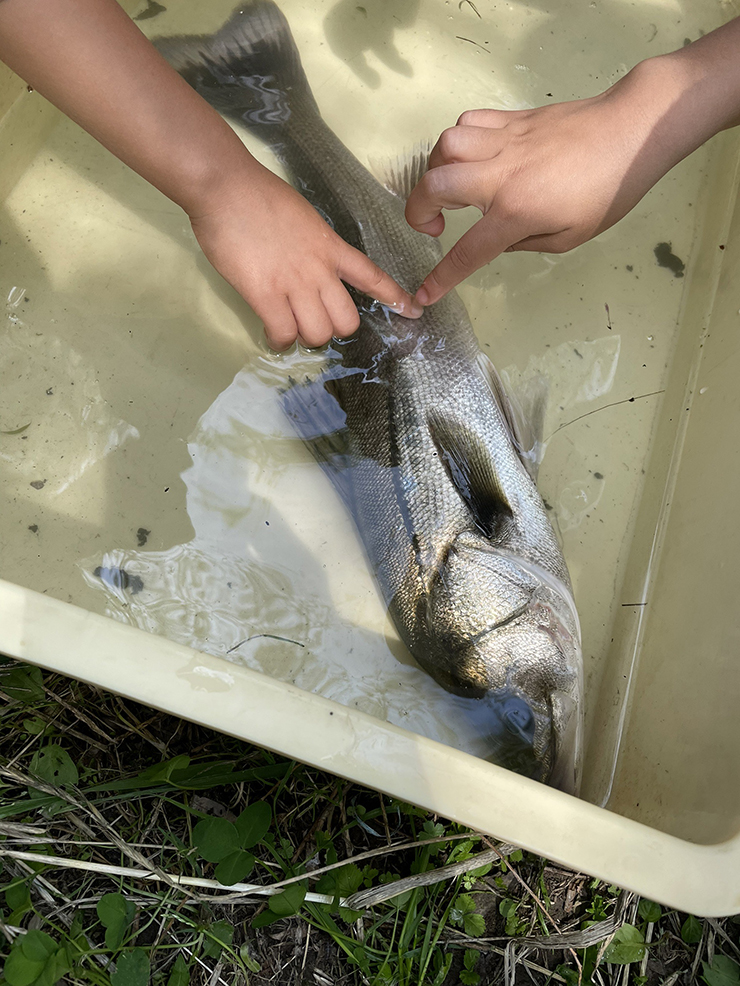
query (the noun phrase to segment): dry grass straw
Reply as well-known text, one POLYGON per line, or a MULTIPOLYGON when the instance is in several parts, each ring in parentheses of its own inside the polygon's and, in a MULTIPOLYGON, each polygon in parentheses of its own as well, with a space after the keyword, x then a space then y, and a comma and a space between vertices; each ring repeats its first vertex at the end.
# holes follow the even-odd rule
POLYGON ((636 898, 528 855, 467 832, 410 807, 242 743, 60 677, 32 675, 25 693, 10 666, 0 670, 0 858, 4 864, 0 888, 7 898, 0 933, 9 945, 35 927, 64 942, 77 928, 90 979, 73 972, 65 981, 107 983, 128 949, 144 949, 151 962, 151 982, 166 984, 180 961, 190 984, 369 984, 373 986, 431 986, 439 970, 447 976, 437 984, 595 983, 599 986, 681 986, 697 983, 718 954, 740 959, 738 925, 731 920, 699 922, 701 940, 687 943, 682 936, 686 916, 662 910, 657 920, 642 920, 636 898), (254 847, 258 862, 249 880, 225 887, 194 848, 193 830, 201 817, 235 819, 245 805, 266 800, 272 809, 271 842, 254 847), (105 947, 106 930, 97 918, 100 901, 114 892, 136 909, 129 942, 118 950, 105 947), (190 769, 206 764, 217 784, 192 785, 153 781, 121 789, 121 779, 136 778, 177 757, 189 759, 190 769), (76 783, 54 783, 39 774, 39 756, 51 747, 63 747, 77 771, 76 783), (300 911, 268 926, 250 927, 255 916, 269 913, 269 901, 296 887, 308 888, 300 911), (637 927, 648 945, 637 961, 618 964, 607 961, 625 923, 637 927), (325 889, 326 879, 345 881, 348 874, 363 884, 345 893, 325 889), (12 908, 14 887, 28 888, 28 909, 12 908), (351 957, 363 948, 371 976, 351 957), (228 943, 218 940, 224 925, 231 929, 228 943), (463 964, 466 952, 477 958, 473 967, 463 964))

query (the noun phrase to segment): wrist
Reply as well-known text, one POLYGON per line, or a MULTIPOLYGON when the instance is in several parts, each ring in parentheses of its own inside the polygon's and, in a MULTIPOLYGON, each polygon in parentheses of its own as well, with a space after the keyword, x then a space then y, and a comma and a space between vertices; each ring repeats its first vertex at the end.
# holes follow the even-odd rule
POLYGON ((650 104, 647 114, 652 115, 654 128, 660 131, 662 138, 681 159, 717 133, 740 123, 740 17, 694 42, 673 52, 649 59, 637 65, 625 80, 634 75, 635 81, 650 104))
POLYGON ((173 185, 173 192, 170 196, 187 214, 191 222, 222 211, 238 196, 249 195, 263 180, 265 169, 250 153, 227 123, 219 118, 220 127, 216 127, 209 134, 207 140, 186 146, 181 162, 180 178, 173 185))
POLYGON ((738 92, 735 96, 733 81, 712 66, 707 51, 699 59, 688 47, 679 51, 654 57, 637 64, 628 74, 602 96, 619 106, 618 122, 626 139, 631 141, 635 157, 639 156, 641 168, 651 173, 654 182, 719 131, 731 125, 740 108, 740 77, 737 81, 738 92))

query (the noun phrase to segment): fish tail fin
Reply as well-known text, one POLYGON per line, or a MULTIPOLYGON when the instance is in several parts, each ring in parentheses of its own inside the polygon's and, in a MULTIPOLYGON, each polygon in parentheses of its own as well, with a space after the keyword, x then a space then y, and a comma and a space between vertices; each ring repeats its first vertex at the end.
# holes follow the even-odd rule
POLYGON ((318 113, 288 22, 273 0, 246 0, 218 32, 210 36, 178 36, 155 39, 154 43, 160 52, 194 89, 222 114, 259 134, 268 143, 278 138, 274 128, 284 127, 294 114, 302 112, 318 113))

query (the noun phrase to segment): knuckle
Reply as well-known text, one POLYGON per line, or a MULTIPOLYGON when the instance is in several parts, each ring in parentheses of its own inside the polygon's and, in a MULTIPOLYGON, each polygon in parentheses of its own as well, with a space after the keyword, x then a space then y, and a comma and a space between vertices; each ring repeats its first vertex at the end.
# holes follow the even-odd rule
MULTIPOLYGON (((525 204, 520 196, 508 194, 504 191, 497 196, 494 201, 494 209, 495 221, 498 226, 509 227, 516 230, 518 235, 526 235, 531 231, 529 227, 535 225, 531 207, 528 211, 525 204)), ((492 218, 491 213, 487 218, 492 218)))
POLYGON ((331 330, 329 326, 310 324, 302 324, 297 335, 302 344, 307 348, 317 348, 325 344, 331 337, 331 330))
POLYGON ((468 245, 463 242, 458 242, 450 251, 448 255, 449 264, 454 271, 465 275, 476 267, 475 259, 468 245))
POLYGON ((433 270, 428 276, 425 282, 427 286, 431 286, 437 291, 445 289, 445 279, 442 271, 433 270))
POLYGON ((476 111, 467 110, 463 112, 456 121, 456 126, 473 126, 476 116, 476 111))
POLYGON ((264 309, 256 312, 262 319, 264 326, 264 333, 271 348, 277 351, 287 350, 295 341, 298 333, 298 328, 294 318, 287 313, 283 316, 276 319, 273 313, 265 312, 264 309))
POLYGON ((273 331, 269 331, 265 328, 265 333, 268 343, 273 350, 278 351, 282 351, 290 347, 295 341, 298 333, 295 329, 288 331, 283 330, 273 331))
POLYGON ((352 335, 358 330, 360 323, 360 319, 359 312, 353 308, 352 312, 347 312, 346 316, 337 319, 335 323, 335 334, 340 337, 344 338, 352 335))
POLYGON ((376 265, 371 263, 371 267, 368 267, 367 276, 368 286, 374 290, 381 286, 384 282, 385 276, 382 270, 376 265))
POLYGON ((495 205, 496 213, 496 220, 499 225, 512 226, 516 224, 521 217, 521 211, 516 204, 505 199, 498 198, 495 205))
POLYGON ((462 133, 459 129, 453 128, 447 128, 440 136, 437 146, 442 155, 446 159, 451 158, 459 151, 461 142, 462 133))
POLYGON ((419 184, 420 188, 426 196, 435 199, 439 196, 443 189, 447 178, 442 168, 434 168, 424 174, 419 184))

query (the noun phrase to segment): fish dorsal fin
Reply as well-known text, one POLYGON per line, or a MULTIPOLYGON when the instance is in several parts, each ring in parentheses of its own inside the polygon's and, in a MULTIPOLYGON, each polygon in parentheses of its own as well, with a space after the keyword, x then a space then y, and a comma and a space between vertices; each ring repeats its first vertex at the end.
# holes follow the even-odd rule
POLYGON ((471 512, 477 527, 489 538, 495 537, 513 522, 513 511, 497 475, 493 461, 482 439, 461 422, 446 416, 443 411, 433 408, 427 413, 427 423, 431 437, 451 481, 471 512))
POLYGON ((389 190, 405 201, 414 187, 418 184, 427 169, 430 154, 434 145, 433 138, 416 143, 410 151, 406 151, 391 159, 369 158, 370 169, 380 182, 389 190))
POLYGON ((536 481, 539 466, 544 452, 543 433, 544 418, 547 401, 547 384, 543 377, 536 378, 528 389, 527 411, 524 410, 520 401, 510 395, 495 367, 485 354, 481 352, 476 359, 484 377, 490 386, 493 396, 502 413, 510 432, 515 450, 532 479, 536 481))

